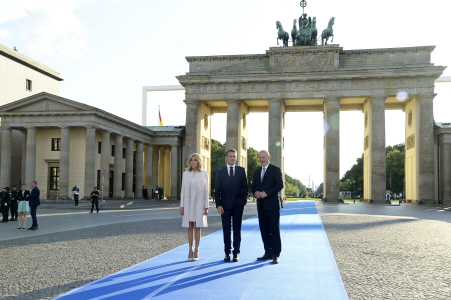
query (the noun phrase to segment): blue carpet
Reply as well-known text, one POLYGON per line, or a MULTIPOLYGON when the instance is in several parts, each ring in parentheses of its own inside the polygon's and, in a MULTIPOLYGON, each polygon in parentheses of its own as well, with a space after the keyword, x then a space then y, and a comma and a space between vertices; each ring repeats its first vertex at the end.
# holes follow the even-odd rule
POLYGON ((322 223, 313 201, 298 201, 286 205, 281 212, 282 251, 279 265, 274 265, 267 261, 256 261, 256 257, 264 253, 257 216, 243 221, 240 261, 236 263, 224 263, 222 230, 200 239, 200 260, 195 262, 187 262, 188 246, 184 245, 112 275, 105 277, 55 298, 59 300, 80 299, 169 299, 293 299, 337 300, 348 298, 322 223))

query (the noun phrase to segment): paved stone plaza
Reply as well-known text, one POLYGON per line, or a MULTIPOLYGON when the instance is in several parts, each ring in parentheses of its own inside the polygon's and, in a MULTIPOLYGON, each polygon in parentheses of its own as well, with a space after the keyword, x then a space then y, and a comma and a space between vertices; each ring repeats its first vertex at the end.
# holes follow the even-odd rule
MULTIPOLYGON (((186 230, 181 228, 178 207, 171 202, 152 201, 152 205, 145 208, 138 202, 131 205, 142 209, 104 210, 97 214, 90 214, 74 207, 43 204, 38 213, 39 231, 17 230, 17 222, 9 222, 0 226, 0 255, 3 267, 0 293, 1 299, 48 299, 94 280, 126 268, 186 243, 186 230)), ((446 207, 408 205, 394 206, 359 204, 325 204, 316 202, 338 266, 350 299, 448 299, 451 291, 451 266, 449 252, 451 245, 450 209, 446 207)), ((204 236, 221 229, 220 218, 211 203, 208 229, 203 230, 204 236)), ((244 217, 249 218, 256 214, 255 202, 250 202, 246 207, 244 217)))

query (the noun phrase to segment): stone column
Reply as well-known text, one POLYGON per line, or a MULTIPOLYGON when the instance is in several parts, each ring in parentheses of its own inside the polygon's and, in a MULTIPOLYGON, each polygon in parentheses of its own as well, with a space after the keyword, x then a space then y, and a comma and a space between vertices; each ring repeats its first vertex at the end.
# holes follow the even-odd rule
POLYGON ((133 147, 134 143, 132 139, 127 139, 126 142, 126 164, 125 185, 125 198, 129 199, 134 197, 133 196, 133 147))
POLYGON ((338 202, 340 189, 339 188, 339 158, 340 160, 339 151, 339 124, 340 102, 340 98, 328 98, 324 100, 324 122, 325 126, 324 143, 324 175, 323 188, 324 198, 326 198, 327 202, 338 202))
POLYGON ((165 163, 165 159, 164 155, 165 153, 165 149, 164 147, 160 147, 159 150, 159 155, 158 178, 158 186, 164 188, 165 184, 164 186, 165 177, 164 175, 165 163))
POLYGON ((439 175, 440 180, 439 183, 439 197, 441 201, 441 204, 450 205, 451 203, 451 168, 448 166, 451 166, 451 133, 443 133, 438 136, 439 142, 439 175))
MULTIPOLYGON (((85 175, 84 194, 84 198, 90 199, 90 194, 93 190, 93 187, 97 185, 96 178, 96 171, 95 167, 96 157, 96 128, 92 127, 88 127, 86 130, 86 138, 85 161, 85 175)), ((101 187, 96 187, 99 189, 101 187)))
POLYGON ((153 185, 152 179, 153 167, 153 149, 152 145, 147 145, 146 152, 146 162, 145 166, 146 170, 146 183, 148 191, 149 199, 151 199, 151 192, 153 185))
POLYGON ((143 162, 143 154, 144 156, 143 149, 143 142, 139 141, 137 141, 136 148, 136 168, 135 189, 135 198, 139 199, 143 199, 142 198, 143 174, 144 163, 143 162))
POLYGON ((61 136, 60 153, 59 176, 59 197, 67 197, 70 195, 69 190, 69 179, 70 157, 70 128, 64 125, 61 129, 61 136))
MULTIPOLYGON (((22 144, 22 152, 21 171, 21 184, 27 184, 25 181, 26 162, 26 156, 27 138, 27 134, 26 130, 21 130, 23 139, 22 144)), ((1 146, 1 142, 0 140, 0 144, 1 146)))
POLYGON ((27 130, 27 138, 26 157, 26 161, 25 182, 29 188, 30 186, 30 182, 36 180, 36 128, 34 127, 28 127, 27 130))
POLYGON ((283 103, 282 99, 272 99, 268 100, 269 104, 269 119, 268 142, 268 150, 271 156, 271 163, 278 166, 282 169, 283 167, 283 118, 284 112, 283 103))
POLYGON ((364 155, 367 160, 367 164, 364 163, 364 177, 369 177, 365 181, 364 190, 368 190, 368 199, 364 199, 370 201, 383 203, 386 202, 386 162, 385 139, 385 104, 386 96, 381 97, 374 97, 369 99, 365 106, 365 127, 367 127, 364 145, 365 151, 368 155, 364 155))
POLYGON ((158 147, 152 147, 153 158, 152 165, 152 187, 155 189, 157 187, 158 183, 158 178, 159 178, 158 174, 159 160, 159 152, 158 147))
POLYGON ((2 156, 1 162, 0 179, 1 184, 1 188, 8 186, 10 186, 11 176, 11 156, 12 132, 11 128, 7 127, 2 127, 1 132, 2 130, 1 158, 2 156))
POLYGON ((121 135, 116 135, 115 137, 115 141, 114 164, 114 177, 113 194, 113 198, 117 199, 121 199, 122 197, 122 181, 123 159, 123 136, 121 135))
POLYGON ((434 196, 435 194, 434 165, 434 139, 433 132, 434 128, 433 107, 433 101, 435 94, 431 95, 420 95, 418 100, 420 101, 419 105, 420 109, 419 118, 419 131, 418 142, 417 144, 419 149, 418 170, 419 199, 421 203, 437 204, 437 201, 434 196))
POLYGON ((101 167, 100 165, 101 171, 101 180, 100 178, 101 184, 101 193, 102 191, 102 180, 103 182, 103 199, 108 199, 109 197, 109 179, 111 150, 110 145, 110 132, 108 131, 103 131, 102 133, 101 150, 101 167), (105 173, 103 173, 103 170, 105 170, 105 173))
MULTIPOLYGON (((191 101, 185 100, 186 106, 186 111, 185 144, 185 152, 184 159, 187 160, 190 154, 198 152, 199 139, 198 138, 198 109, 200 104, 196 101, 191 101)), ((160 162, 161 160, 161 154, 160 156, 160 162)))
MULTIPOLYGON (((240 146, 240 126, 241 124, 240 119, 240 115, 241 105, 240 100, 227 100, 227 121, 226 144, 226 150, 232 149, 239 150, 240 146)), ((239 158, 238 156, 236 164, 241 165, 238 160, 239 158)))
POLYGON ((178 146, 176 145, 172 145, 170 151, 171 155, 171 159, 170 166, 171 164, 170 173, 170 199, 175 200, 179 199, 178 190, 178 171, 179 167, 178 162, 178 146))
POLYGON ((167 199, 170 197, 171 193, 171 174, 170 176, 171 168, 171 151, 170 149, 166 149, 165 152, 165 158, 164 177, 164 194, 167 199))

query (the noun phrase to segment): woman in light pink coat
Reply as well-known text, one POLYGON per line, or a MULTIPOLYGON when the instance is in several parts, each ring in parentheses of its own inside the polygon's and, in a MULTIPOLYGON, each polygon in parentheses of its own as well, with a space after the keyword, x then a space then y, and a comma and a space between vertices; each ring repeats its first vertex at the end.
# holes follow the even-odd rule
POLYGON ((188 259, 189 261, 198 260, 199 256, 198 250, 201 236, 201 227, 208 227, 207 220, 209 201, 208 173, 203 170, 202 161, 199 154, 195 153, 188 158, 186 170, 183 174, 181 193, 180 214, 183 216, 182 227, 188 227, 189 254, 188 259), (193 252, 193 237, 195 237, 195 248, 193 252))

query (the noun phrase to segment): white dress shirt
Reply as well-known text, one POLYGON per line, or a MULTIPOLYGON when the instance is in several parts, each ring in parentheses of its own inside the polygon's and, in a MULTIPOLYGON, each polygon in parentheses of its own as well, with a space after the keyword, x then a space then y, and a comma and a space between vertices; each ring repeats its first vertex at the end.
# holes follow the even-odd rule
POLYGON ((229 177, 230 177, 230 168, 232 167, 233 169, 233 173, 235 177, 236 174, 235 167, 235 163, 233 166, 231 166, 227 164, 227 169, 229 177))

